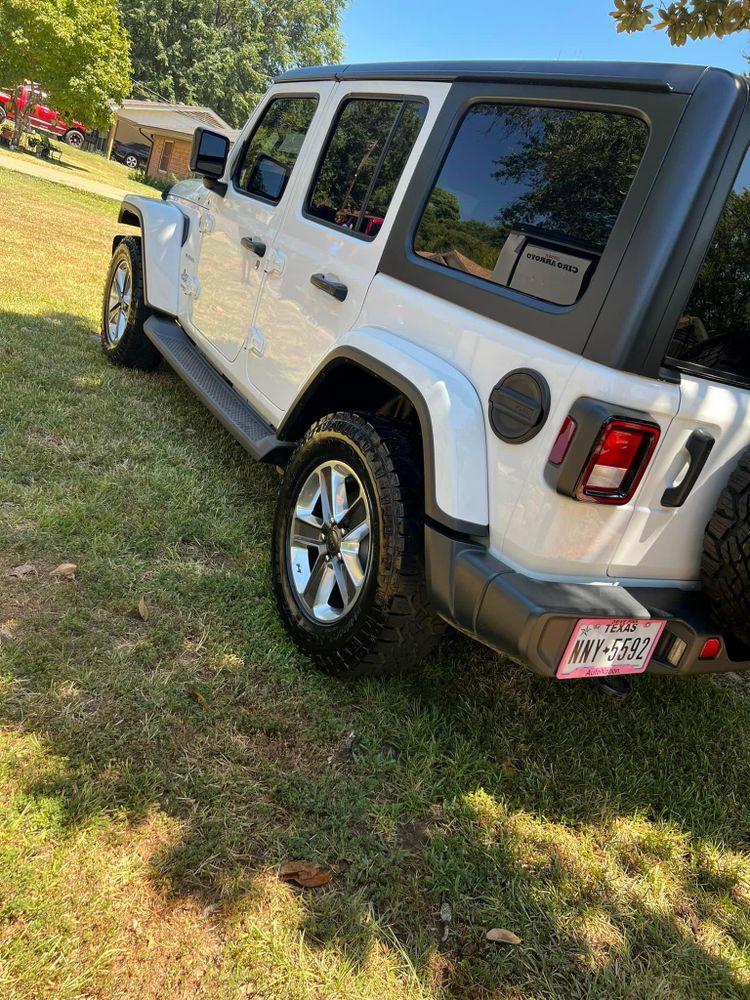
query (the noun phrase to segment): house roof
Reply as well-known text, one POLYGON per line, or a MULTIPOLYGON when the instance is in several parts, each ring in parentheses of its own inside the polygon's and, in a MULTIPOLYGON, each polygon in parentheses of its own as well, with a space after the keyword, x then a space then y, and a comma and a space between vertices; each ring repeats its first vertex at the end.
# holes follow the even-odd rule
POLYGON ((210 108, 177 104, 170 104, 138 100, 125 100, 117 113, 119 119, 125 120, 136 126, 146 135, 164 134, 191 139, 197 127, 206 126, 226 134, 233 140, 238 137, 240 131, 230 127, 218 114, 210 108))
POLYGON ((278 77, 275 82, 293 82, 319 80, 373 80, 488 81, 516 83, 544 83, 561 85, 598 86, 669 92, 692 93, 701 77, 708 71, 715 73, 724 72, 710 67, 640 62, 553 61, 443 61, 382 63, 304 67, 290 70, 278 77))

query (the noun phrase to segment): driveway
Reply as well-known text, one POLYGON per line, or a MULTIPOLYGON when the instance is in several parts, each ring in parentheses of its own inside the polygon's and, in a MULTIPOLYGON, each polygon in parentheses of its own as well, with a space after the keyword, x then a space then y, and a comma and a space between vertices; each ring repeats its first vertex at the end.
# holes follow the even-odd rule
POLYGON ((115 186, 85 177, 63 174, 56 166, 48 164, 24 153, 12 153, 0 148, 0 167, 44 179, 56 183, 86 191, 93 194, 118 201, 128 192, 128 188, 115 186))

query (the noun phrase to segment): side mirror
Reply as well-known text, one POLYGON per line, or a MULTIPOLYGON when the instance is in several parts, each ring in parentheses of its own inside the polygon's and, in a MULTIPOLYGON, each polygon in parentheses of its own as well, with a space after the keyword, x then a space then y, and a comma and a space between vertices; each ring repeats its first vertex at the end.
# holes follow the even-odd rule
POLYGON ((199 126, 194 133, 190 159, 190 167, 192 172, 202 176, 205 185, 223 195, 226 191, 227 185, 220 180, 225 170, 230 147, 230 142, 227 136, 199 126))
POLYGON ((248 191, 275 202, 280 200, 286 187, 290 174, 289 168, 280 162, 264 154, 260 154, 253 167, 247 185, 248 191))

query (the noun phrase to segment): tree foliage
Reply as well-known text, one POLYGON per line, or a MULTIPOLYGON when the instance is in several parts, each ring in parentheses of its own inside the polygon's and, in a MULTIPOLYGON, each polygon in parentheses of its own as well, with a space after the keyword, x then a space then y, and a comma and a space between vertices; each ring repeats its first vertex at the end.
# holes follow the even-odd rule
POLYGON ((496 180, 521 187, 523 191, 501 211, 498 220, 507 229, 522 223, 540 227, 601 246, 605 244, 642 158, 648 138, 648 129, 644 122, 632 116, 588 111, 579 112, 524 108, 516 110, 517 130, 524 129, 525 135, 515 148, 497 161, 496 180))
POLYGON ((0 81, 15 92, 28 80, 46 93, 46 102, 67 118, 77 118, 90 127, 106 127, 111 116, 107 101, 122 99, 130 90, 129 40, 119 18, 118 0, 0 0, 0 22, 4 36, 0 49, 0 81))
POLYGON ((156 96, 171 101, 211 106, 235 127, 244 123, 273 76, 293 65, 335 62, 341 58, 340 16, 346 0, 120 0, 124 21, 131 35, 134 79, 145 88, 139 96, 156 96))
POLYGON ((615 9, 609 14, 617 21, 617 32, 635 33, 652 24, 656 30, 665 30, 672 44, 680 47, 689 39, 701 39, 713 36, 722 37, 748 29, 750 25, 750 0, 680 0, 658 8, 656 15, 659 19, 654 23, 654 4, 639 0, 614 0, 615 9))

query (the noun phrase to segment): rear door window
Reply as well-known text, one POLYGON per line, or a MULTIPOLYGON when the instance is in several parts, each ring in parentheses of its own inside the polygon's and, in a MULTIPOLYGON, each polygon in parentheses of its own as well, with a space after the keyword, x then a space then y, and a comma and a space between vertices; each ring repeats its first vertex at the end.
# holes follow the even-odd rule
POLYGON ((486 102, 475 104, 464 116, 423 213, 414 238, 414 253, 444 267, 560 305, 569 306, 579 299, 590 282, 642 158, 648 141, 648 126, 638 117, 617 113, 486 102))
POLYGON ((354 98, 346 101, 341 108, 318 169, 307 204, 307 216, 372 240, 380 230, 395 190, 424 119, 427 105, 420 100, 354 98))
POLYGON ((688 302, 679 321, 667 353, 667 363, 687 371, 706 375, 737 384, 750 385, 750 153, 747 153, 725 206, 688 302))
POLYGON ((290 97, 274 99, 270 102, 246 146, 235 174, 235 184, 240 191, 274 204, 279 202, 285 190, 290 176, 315 112, 317 104, 317 97, 290 97))

